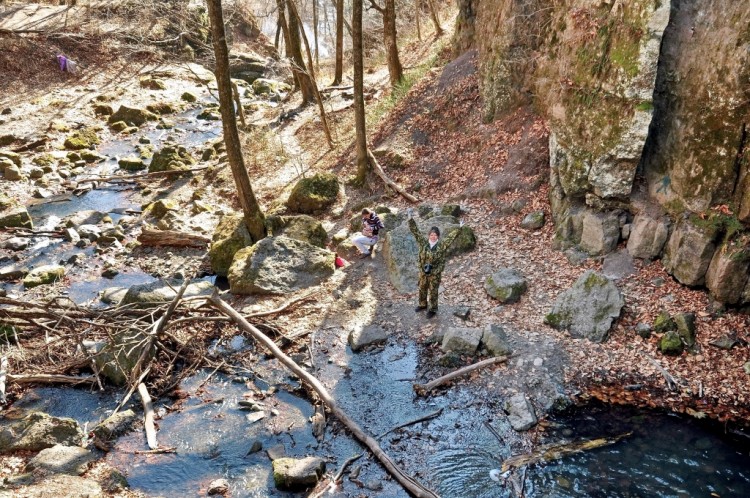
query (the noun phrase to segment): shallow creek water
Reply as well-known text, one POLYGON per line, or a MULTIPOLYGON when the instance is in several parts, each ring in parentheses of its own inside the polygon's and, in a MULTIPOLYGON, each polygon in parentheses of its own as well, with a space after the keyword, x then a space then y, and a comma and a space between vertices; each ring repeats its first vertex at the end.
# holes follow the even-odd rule
MULTIPOLYGON (((308 496, 276 490, 273 483, 271 462, 264 450, 283 444, 287 456, 298 457, 317 455, 329 460, 328 471, 334 473, 345 459, 362 450, 357 443, 329 423, 324 444, 316 442, 307 419, 315 412, 310 402, 297 396, 299 384, 282 370, 276 360, 265 360, 257 367, 263 378, 247 385, 218 374, 206 381, 207 371, 193 376, 180 386, 191 395, 177 411, 170 410, 171 400, 157 402, 159 444, 176 447, 176 454, 138 455, 133 452, 145 449, 145 436, 139 430, 122 437, 106 459, 125 474, 132 487, 151 496, 197 496, 205 493, 208 482, 221 477, 228 479, 233 497, 308 496), (251 391, 268 391, 270 385, 279 390, 260 401, 268 407, 262 420, 254 422, 247 419, 252 412, 240 410, 238 403, 251 391), (255 441, 261 442, 263 450, 247 454, 255 441)), ((555 462, 529 466, 524 485, 528 497, 665 497, 750 496, 750 445, 745 437, 723 435, 708 425, 689 418, 619 407, 589 406, 552 422, 545 439, 547 443, 615 436, 632 431, 632 435, 615 444, 567 457, 555 462)), ((493 426, 506 436, 504 419, 462 387, 427 400, 413 400, 409 379, 414 375, 416 349, 393 344, 378 352, 350 356, 347 376, 331 389, 342 407, 373 436, 442 406, 445 410, 439 417, 381 439, 382 447, 393 459, 445 498, 513 496, 509 489, 489 477, 511 453, 511 449, 498 441, 483 425, 494 416, 493 426)), ((53 415, 73 417, 90 427, 116 404, 117 394, 95 394, 73 389, 48 388, 31 390, 16 406, 47 411, 53 415)), ((347 480, 334 496, 409 496, 370 458, 361 459, 360 483, 380 483, 372 490, 362 489, 347 480)), ((240 338, 215 348, 217 352, 247 347, 240 338)))

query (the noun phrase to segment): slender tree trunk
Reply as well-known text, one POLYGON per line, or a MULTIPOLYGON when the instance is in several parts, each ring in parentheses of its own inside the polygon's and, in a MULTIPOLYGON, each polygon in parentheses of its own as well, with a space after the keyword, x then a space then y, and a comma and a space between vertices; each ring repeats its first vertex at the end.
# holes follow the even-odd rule
POLYGON ((421 0, 415 0, 415 12, 416 26, 418 38, 418 40, 422 41, 421 32, 420 22, 421 10, 421 0))
POLYGON ((397 42, 396 21, 395 0, 385 0, 385 5, 383 10, 384 42, 386 50, 387 62, 389 72, 390 82, 392 87, 398 84, 403 78, 403 70, 399 56, 397 42))
POLYGON ((436 33, 435 33, 437 37, 441 36, 444 32, 443 28, 441 27, 440 22, 436 8, 433 0, 428 0, 429 7, 432 20, 435 27, 436 33))
MULTIPOLYGON (((278 13, 278 22, 281 28, 283 35, 284 44, 285 52, 285 58, 292 59, 289 28, 288 24, 286 20, 285 9, 285 0, 276 0, 277 7, 278 13)), ((299 90, 299 86, 295 75, 295 88, 299 90)))
POLYGON ((307 72, 306 65, 303 58, 301 48, 300 29, 304 29, 300 21, 293 13, 293 6, 290 4, 292 0, 286 0, 286 4, 288 11, 289 42, 293 66, 292 70, 298 83, 302 96, 302 105, 308 104, 314 100, 314 91, 312 82, 307 72))
POLYGON ((223 129, 223 133, 228 158, 237 189, 244 216, 244 221, 254 242, 266 237, 266 232, 264 215, 254 194, 244 162, 234 111, 234 107, 229 69, 229 53, 226 42, 221 0, 207 0, 207 5, 211 26, 212 40, 216 62, 216 75, 223 129))
POLYGON ((274 43, 274 47, 278 53, 280 41, 280 37, 282 30, 281 22, 277 21, 277 26, 275 34, 274 43))
MULTIPOLYGON (((321 120, 328 144, 331 149, 334 146, 321 96, 318 89, 313 68, 313 61, 310 46, 304 30, 300 32, 306 51, 308 63, 308 70, 315 98, 318 104, 321 120)), ((293 15, 301 25, 302 21, 297 8, 293 0, 289 0, 289 5, 293 15)))
POLYGON ((363 12, 362 0, 352 0, 352 27, 353 49, 354 95, 355 130, 356 136, 356 159, 357 169, 356 182, 360 184, 364 184, 369 168, 367 153, 367 143, 366 134, 363 75, 363 53, 362 30, 362 10, 363 12))
POLYGON ((341 84, 343 76, 343 48, 344 40, 343 36, 344 28, 344 0, 335 0, 336 14, 336 32, 335 55, 335 73, 333 82, 333 86, 341 84))
MULTIPOLYGON (((314 37, 315 57, 315 62, 316 68, 319 72, 319 51, 318 28, 319 19, 318 12, 318 0, 312 0, 313 16, 313 33, 314 37)), ((299 22, 302 23, 302 21, 299 22)))

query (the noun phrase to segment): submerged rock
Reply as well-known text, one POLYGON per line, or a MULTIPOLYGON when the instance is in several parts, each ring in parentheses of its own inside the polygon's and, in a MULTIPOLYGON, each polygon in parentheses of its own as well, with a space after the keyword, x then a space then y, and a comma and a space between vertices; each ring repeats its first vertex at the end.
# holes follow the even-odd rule
POLYGON ((138 418, 133 410, 128 409, 116 413, 96 425, 92 431, 95 436, 104 441, 109 441, 129 431, 132 425, 136 422, 138 418))
POLYGON ((65 271, 64 267, 57 265, 45 265, 31 270, 26 276, 23 281, 25 288, 31 288, 43 285, 50 284, 62 279, 65 275, 65 271))
POLYGON ((242 249, 236 253, 228 274, 231 292, 238 294, 282 294, 317 285, 332 275, 335 271, 334 260, 334 253, 285 236, 263 238, 253 246, 242 249))
POLYGON ((624 304, 624 300, 619 290, 610 280, 592 270, 587 270, 576 282, 571 289, 565 291, 559 295, 551 312, 545 316, 545 322, 554 328, 568 330, 573 337, 586 338, 594 342, 603 342, 607 337, 613 321, 618 317, 624 304))
MULTIPOLYGON (((171 302, 177 295, 177 291, 182 284, 182 280, 159 280, 150 283, 135 285, 130 287, 121 301, 120 305, 137 303, 139 304, 171 302)), ((210 295, 214 287, 210 282, 202 281, 189 283, 183 295, 185 297, 190 297, 204 295, 210 295)))
POLYGON ((276 487, 280 489, 297 490, 314 486, 318 481, 325 471, 326 465, 323 459, 316 457, 307 457, 303 459, 285 458, 281 458, 273 460, 273 476, 276 487))

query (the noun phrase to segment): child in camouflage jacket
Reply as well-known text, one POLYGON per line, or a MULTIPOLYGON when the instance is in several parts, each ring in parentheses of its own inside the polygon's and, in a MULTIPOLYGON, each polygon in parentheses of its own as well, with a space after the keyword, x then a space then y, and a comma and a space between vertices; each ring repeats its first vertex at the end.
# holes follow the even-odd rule
MULTIPOLYGON (((461 230, 456 230, 444 238, 440 240, 440 230, 435 225, 431 228, 427 239, 420 233, 416 223, 412 217, 411 208, 408 212, 409 219, 408 224, 411 232, 415 238, 419 247, 419 303, 415 311, 419 312, 428 308, 428 295, 429 297, 429 309, 427 313, 427 318, 432 318, 437 313, 438 305, 438 291, 444 267, 448 249, 456 237, 460 234, 461 230)), ((463 226, 463 220, 459 225, 463 226)))

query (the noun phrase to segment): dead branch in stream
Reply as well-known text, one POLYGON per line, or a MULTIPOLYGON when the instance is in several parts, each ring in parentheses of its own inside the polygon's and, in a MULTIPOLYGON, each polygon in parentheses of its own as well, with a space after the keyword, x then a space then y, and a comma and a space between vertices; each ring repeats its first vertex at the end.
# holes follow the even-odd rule
POLYGON ((534 450, 532 453, 514 456, 507 459, 502 464, 501 471, 504 472, 540 462, 547 462, 559 459, 574 454, 613 444, 631 435, 632 431, 624 434, 613 437, 562 443, 556 443, 542 446, 534 450))
POLYGON ((506 362, 510 356, 503 356, 501 357, 496 357, 481 361, 450 373, 440 377, 426 384, 414 384, 413 389, 418 396, 426 396, 431 390, 456 378, 467 374, 474 371, 493 364, 506 362))
POLYGON ((194 247, 202 248, 207 246, 211 242, 210 238, 204 236, 173 230, 156 230, 144 228, 141 233, 137 238, 138 242, 146 246, 194 247))
POLYGON ((314 390, 339 421, 343 423, 359 441, 369 448, 391 475, 411 494, 419 498, 437 498, 437 494, 423 486, 413 478, 402 471, 379 446, 375 439, 368 435, 339 407, 337 403, 320 381, 298 365, 279 349, 274 342, 246 320, 235 310, 214 293, 209 300, 217 310, 227 315, 241 328, 250 334, 267 349, 282 363, 314 390))

